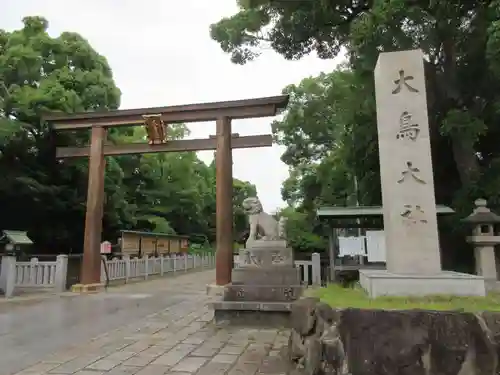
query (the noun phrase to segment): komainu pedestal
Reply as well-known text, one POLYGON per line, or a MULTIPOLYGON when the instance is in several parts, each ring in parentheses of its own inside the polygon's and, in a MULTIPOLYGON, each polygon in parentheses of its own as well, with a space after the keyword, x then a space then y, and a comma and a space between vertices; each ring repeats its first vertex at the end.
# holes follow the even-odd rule
POLYGON ((299 298, 302 293, 300 270, 294 267, 292 249, 288 247, 284 239, 280 239, 277 234, 282 223, 278 223, 275 219, 264 213, 257 198, 247 198, 252 201, 250 209, 244 206, 249 214, 250 227, 250 237, 247 243, 247 247, 240 254, 240 263, 232 272, 232 283, 226 286, 221 299, 212 303, 216 324, 230 324, 250 326, 288 326, 291 307, 292 302, 299 298), (262 222, 256 224, 252 231, 252 225, 256 223, 255 215, 259 215, 262 222), (266 215, 262 221, 263 214, 266 215))
MULTIPOLYGON (((246 249, 242 252, 243 258, 238 268, 232 270, 232 283, 225 287, 222 299, 213 303, 216 323, 227 323, 240 325, 277 326, 288 326, 289 314, 292 302, 300 297, 302 290, 299 270, 294 268, 293 261, 292 249, 280 246, 270 246, 274 242, 278 245, 282 245, 282 241, 266 241, 265 246, 246 249)), ((258 240, 254 246, 258 246, 258 240)))

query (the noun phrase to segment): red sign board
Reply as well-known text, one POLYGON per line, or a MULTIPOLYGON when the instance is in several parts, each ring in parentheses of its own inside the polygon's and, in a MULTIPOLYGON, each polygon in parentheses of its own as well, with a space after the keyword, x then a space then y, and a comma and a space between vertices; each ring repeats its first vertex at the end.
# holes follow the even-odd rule
POLYGON ((105 241, 101 243, 100 248, 100 253, 103 254, 110 254, 111 252, 111 243, 109 241, 105 241))

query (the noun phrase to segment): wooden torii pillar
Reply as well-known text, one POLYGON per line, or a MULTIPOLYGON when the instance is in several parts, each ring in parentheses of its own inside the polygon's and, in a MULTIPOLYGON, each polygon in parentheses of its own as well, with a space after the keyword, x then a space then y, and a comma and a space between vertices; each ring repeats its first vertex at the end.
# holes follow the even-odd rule
POLYGON ((232 167, 232 148, 247 148, 272 146, 272 135, 240 136, 231 133, 231 120, 274 116, 288 104, 288 95, 262 98, 210 103, 99 112, 90 112, 70 114, 54 113, 44 116, 42 119, 50 123, 54 131, 91 130, 90 147, 61 147, 56 149, 56 157, 61 158, 89 157, 89 169, 83 262, 81 272, 81 290, 90 290, 100 286, 101 269, 100 254, 104 193, 104 174, 105 156, 148 153, 216 150, 216 240, 217 244, 216 259, 216 285, 225 285, 231 282, 231 274, 233 263, 233 246, 232 167), (150 143, 135 143, 115 145, 106 143, 107 128, 123 126, 142 126, 150 115, 163 124, 216 121, 216 136, 207 139, 175 140, 154 142, 150 135, 150 143))

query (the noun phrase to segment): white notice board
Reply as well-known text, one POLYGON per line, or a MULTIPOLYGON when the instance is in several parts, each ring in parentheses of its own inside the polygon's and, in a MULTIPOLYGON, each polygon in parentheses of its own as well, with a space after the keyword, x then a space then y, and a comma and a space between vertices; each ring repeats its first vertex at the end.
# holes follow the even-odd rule
POLYGON ((366 244, 368 256, 368 262, 386 262, 386 251, 385 236, 384 231, 366 231, 366 244))

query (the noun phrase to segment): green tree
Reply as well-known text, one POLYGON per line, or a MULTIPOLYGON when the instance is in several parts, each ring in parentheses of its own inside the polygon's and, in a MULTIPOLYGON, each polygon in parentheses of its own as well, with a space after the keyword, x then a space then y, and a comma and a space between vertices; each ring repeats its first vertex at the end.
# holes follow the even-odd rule
POLYGON ((330 58, 339 53, 341 46, 345 48, 352 68, 369 83, 379 51, 421 47, 429 60, 427 77, 431 93, 431 126, 437 137, 435 149, 446 149, 439 153, 440 164, 446 167, 453 165, 453 169, 444 174, 449 185, 437 192, 456 191, 457 187, 470 191, 481 181, 483 157, 490 169, 491 147, 487 143, 496 137, 496 127, 490 126, 498 120, 497 89, 499 82, 500 33, 498 1, 479 1, 461 2, 457 1, 437 2, 400 0, 343 2, 339 1, 293 1, 248 1, 240 0, 240 10, 236 15, 222 20, 211 27, 211 36, 220 43, 222 49, 232 54, 233 62, 244 63, 258 56, 258 47, 267 44, 287 59, 296 59, 314 50, 320 58, 330 58), (485 152, 477 151, 481 144, 486 146, 485 152))
MULTIPOLYGON (((276 125, 277 134, 288 147, 283 159, 292 167, 291 177, 284 186, 285 197, 320 203, 334 202, 343 196, 352 197, 354 176, 359 182, 359 197, 362 204, 380 203, 373 78, 373 71, 380 52, 416 48, 421 48, 426 56, 426 76, 428 91, 430 128, 433 154, 436 196, 438 203, 452 205, 458 212, 457 219, 470 212, 473 199, 486 196, 494 208, 500 204, 499 152, 495 141, 499 135, 500 106, 499 102, 500 74, 500 4, 499 0, 447 1, 394 0, 382 1, 285 1, 241 0, 239 12, 211 26, 211 35, 231 57, 234 62, 243 64, 257 57, 262 47, 270 47, 288 59, 298 59, 313 51, 321 58, 331 58, 343 51, 347 59, 346 66, 331 74, 301 83, 298 87, 287 88, 303 99, 292 103, 286 119, 276 125), (310 111, 306 116, 293 109, 314 109, 315 104, 321 108, 316 115, 310 111), (333 173, 332 179, 317 177, 322 164, 326 173, 333 173), (322 147, 338 156, 318 154, 317 149, 322 147), (317 91, 325 88, 318 101, 317 91), (336 83, 325 85, 325 79, 336 83), (303 151, 309 143, 312 150, 303 151), (350 98, 344 101, 336 95, 350 98), (318 117, 326 112, 323 121, 318 117), (332 151, 340 145, 342 149, 332 151)), ((452 241, 454 254, 461 254, 460 244, 452 241)), ((452 228, 461 228, 456 222, 452 228)), ((463 243, 463 231, 459 237, 463 243)))
POLYGON ((248 222, 247 217, 242 207, 244 199, 257 196, 257 191, 256 186, 246 181, 242 181, 234 178, 233 183, 233 230, 237 239, 242 237, 242 234, 248 230, 248 222))
MULTIPOLYGON (((235 241, 241 240, 248 229, 248 222, 246 216, 242 208, 242 202, 246 197, 258 196, 256 186, 247 181, 243 181, 233 178, 233 230, 235 241)), ((208 221, 210 226, 208 238, 212 241, 214 241, 216 237, 216 174, 215 159, 209 166, 209 171, 208 175, 210 194, 205 195, 206 199, 206 204, 203 212, 208 221)))
MULTIPOLYGON (((88 176, 88 160, 80 159, 56 160, 55 146, 89 144, 89 134, 84 132, 66 132, 55 137, 46 124, 40 121, 42 113, 49 111, 73 112, 78 111, 103 111, 119 108, 120 92, 114 83, 111 70, 104 57, 100 55, 78 34, 66 32, 53 39, 47 34, 48 22, 41 17, 26 17, 22 29, 9 32, 0 30, 0 169, 2 176, 0 183, 0 229, 14 229, 27 230, 35 243, 37 253, 82 252, 88 176)), ((115 240, 120 230, 129 229, 182 234, 197 234, 212 241, 215 239, 215 165, 205 165, 193 152, 106 157, 105 192, 103 227, 103 239, 115 240)), ((245 196, 256 194, 255 187, 249 183, 234 179, 235 228, 246 227, 245 217, 238 211, 245 196)), ((116 144, 146 141, 146 131, 140 127, 109 129, 108 140, 116 144)), ((169 125, 169 139, 182 139, 190 133, 184 124, 169 125)))
POLYGON ((290 85, 283 91, 291 97, 284 119, 273 122, 273 130, 277 137, 278 142, 287 147, 281 159, 290 167, 290 175, 283 185, 282 190, 283 198, 292 206, 300 205, 312 211, 317 205, 354 205, 359 198, 364 204, 380 204, 380 179, 377 173, 378 165, 375 118, 373 116, 375 103, 373 99, 360 93, 370 93, 362 80, 352 71, 342 68, 332 73, 304 79, 299 85, 290 85), (355 190, 355 184, 359 184, 359 191, 363 193, 358 196, 355 190), (356 124, 364 124, 357 128, 356 124))
POLYGON ((287 207, 279 211, 278 216, 286 218, 286 237, 289 244, 296 251, 312 253, 318 251, 323 251, 327 246, 325 238, 321 234, 322 225, 317 220, 313 214, 306 212, 301 212, 292 207, 287 207))
MULTIPOLYGON (((86 40, 74 33, 64 33, 54 39, 47 34, 48 22, 40 17, 25 17, 23 28, 12 32, 0 30, 0 117, 1 125, 0 150, 2 154, 0 161, 3 178, 0 184, 0 205, 3 214, 0 220, 0 227, 6 229, 27 229, 41 248, 51 247, 52 252, 80 246, 83 229, 82 215, 85 208, 86 164, 84 160, 68 163, 55 160, 53 138, 46 124, 40 122, 40 117, 43 111, 60 111, 69 112, 85 110, 114 109, 119 106, 120 92, 114 84, 110 68, 105 58, 92 49, 86 40)), ((63 140, 81 143, 86 137, 76 138, 68 133, 63 140)))

